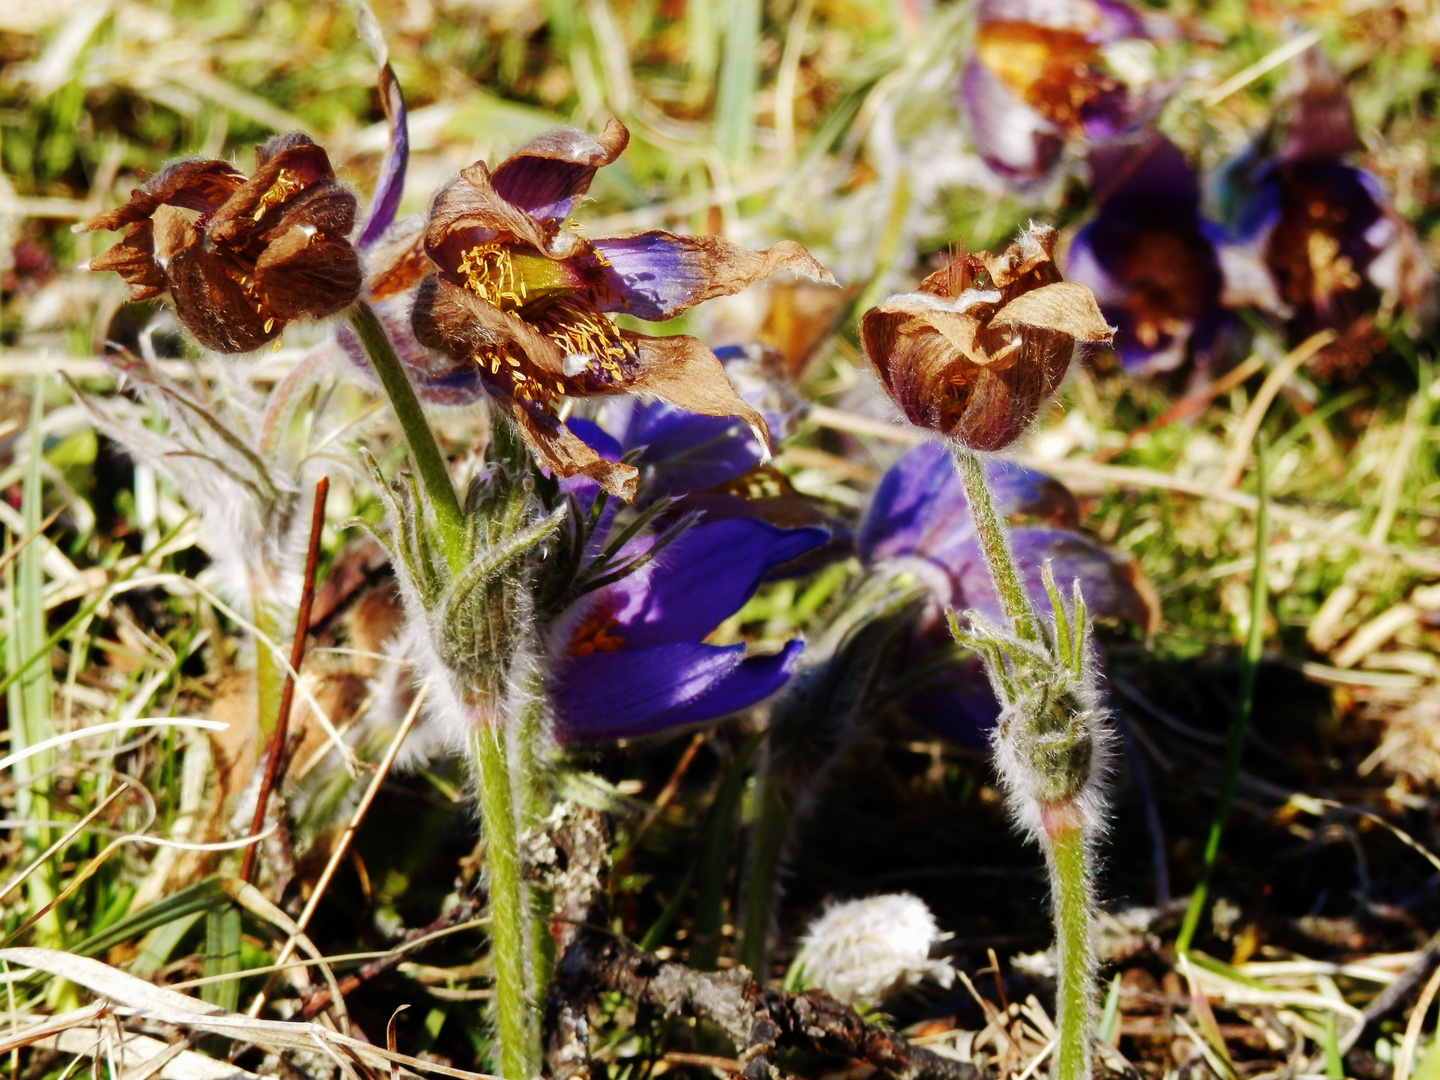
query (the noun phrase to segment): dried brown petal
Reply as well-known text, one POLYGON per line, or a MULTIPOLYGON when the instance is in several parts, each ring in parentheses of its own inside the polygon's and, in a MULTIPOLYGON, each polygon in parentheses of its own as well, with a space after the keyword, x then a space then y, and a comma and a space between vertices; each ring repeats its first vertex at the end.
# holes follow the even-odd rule
POLYGON ((358 255, 349 242, 322 233, 308 232, 298 224, 267 246, 257 261, 255 271, 255 291, 267 313, 282 321, 304 318, 323 318, 338 312, 354 302, 360 290, 362 278, 358 255))
POLYGON ((284 323, 263 312, 245 285, 245 268, 235 263, 223 249, 208 251, 198 245, 186 248, 171 258, 168 268, 171 296, 181 323, 206 347, 225 353, 249 352, 278 337, 284 323))
POLYGON ((537 368, 555 377, 563 377, 565 355, 556 344, 517 316, 507 313, 442 278, 432 275, 419 285, 412 313, 412 326, 417 340, 426 347, 435 349, 462 361, 498 354, 513 354, 524 357, 537 368))
POLYGON ((201 159, 186 159, 169 164, 142 186, 132 190, 130 199, 126 204, 91 218, 83 226, 86 231, 104 230, 114 231, 127 224, 149 218, 160 205, 170 205, 210 214, 221 206, 245 181, 244 175, 224 161, 201 159))
POLYGON ((638 470, 633 466, 603 458, 571 432, 554 416, 541 412, 511 398, 496 397, 491 399, 497 409, 515 425, 541 466, 560 476, 584 475, 595 479, 607 493, 626 501, 634 500, 638 483, 638 470))
POLYGON ((164 291, 167 286, 164 271, 155 260, 153 227, 150 221, 143 220, 130 223, 122 240, 90 261, 88 268, 93 271, 115 271, 132 287, 130 299, 135 302, 151 299, 164 291))
POLYGON ((953 438, 974 449, 992 452, 1012 443, 1029 427, 1042 403, 1061 382, 1079 343, 1108 341, 1111 334, 1088 287, 1062 282, 1053 260, 1056 232, 1048 226, 1031 226, 1001 256, 963 255, 922 283, 921 292, 895 297, 866 312, 861 321, 861 341, 888 392, 910 422, 953 438))
POLYGON ((682 335, 657 338, 622 331, 622 336, 636 350, 639 359, 637 373, 623 388, 630 391, 649 394, 687 411, 710 416, 735 416, 741 418, 766 448, 770 449, 769 431, 763 416, 739 396, 725 372, 724 367, 709 348, 697 339, 682 335))
MULTIPOLYGON (((508 202, 494 189, 488 169, 483 162, 478 162, 462 170, 459 179, 440 191, 432 205, 425 241, 427 250, 438 265, 448 269, 458 265, 462 249, 499 238, 528 245, 539 251, 550 253, 550 241, 558 233, 554 227, 544 227, 524 211, 508 202)), ((572 234, 565 233, 566 240, 573 240, 572 234)))
MULTIPOLYGON (((332 180, 334 174, 325 151, 302 134, 279 136, 256 150, 257 170, 213 216, 207 226, 207 234, 216 244, 234 244, 253 230, 271 228, 303 192, 321 181, 332 180)), ((355 205, 354 196, 337 187, 349 201, 349 222, 353 224, 355 205)))

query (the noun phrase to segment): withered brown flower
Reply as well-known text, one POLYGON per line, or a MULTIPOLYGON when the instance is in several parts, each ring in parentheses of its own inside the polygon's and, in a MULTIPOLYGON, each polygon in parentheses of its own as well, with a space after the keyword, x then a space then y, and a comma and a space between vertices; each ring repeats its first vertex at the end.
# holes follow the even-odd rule
POLYGON ((248 352, 276 338, 290 320, 330 316, 355 301, 361 286, 360 259, 347 238, 356 214, 356 198, 336 181, 326 151, 301 133, 279 136, 256 148, 256 171, 248 180, 236 167, 219 160, 191 159, 173 162, 140 188, 134 189, 128 203, 88 220, 84 230, 126 230, 123 240, 88 263, 92 271, 117 271, 132 287, 132 300, 151 299, 168 289, 181 322, 206 347, 225 353, 248 352))
POLYGON ((894 296, 864 314, 861 324, 862 343, 892 399, 912 424, 936 431, 974 450, 995 451, 1011 444, 1029 427, 1042 403, 1063 379, 1079 343, 1109 342, 1112 333, 1087 286, 1063 281, 1052 257, 1057 234, 1051 226, 1031 224, 1001 256, 957 254, 948 265, 925 279, 916 293, 894 296))
POLYGON ((831 284, 834 279, 797 243, 783 242, 763 251, 749 251, 716 236, 682 236, 658 230, 623 238, 583 238, 568 216, 599 168, 614 161, 628 144, 628 130, 613 118, 598 137, 564 129, 538 136, 491 172, 482 161, 469 167, 434 199, 424 246, 437 271, 420 284, 411 318, 417 340, 454 361, 456 380, 465 372, 478 379, 500 410, 514 422, 542 465, 562 476, 587 474, 620 498, 634 495, 635 468, 603 458, 568 430, 557 414, 562 398, 638 392, 702 415, 741 417, 768 444, 764 418, 735 392, 713 352, 689 336, 652 337, 619 328, 609 315, 621 312, 649 321, 666 321, 704 300, 734 292, 774 272, 786 271, 831 284))

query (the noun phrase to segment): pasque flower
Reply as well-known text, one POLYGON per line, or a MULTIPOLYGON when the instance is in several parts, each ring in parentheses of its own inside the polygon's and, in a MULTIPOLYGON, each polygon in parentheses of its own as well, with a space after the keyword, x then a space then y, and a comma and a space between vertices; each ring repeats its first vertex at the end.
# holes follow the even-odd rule
POLYGON ((1067 139, 1108 136, 1128 126, 1133 110, 1127 86, 1104 70, 1101 51, 1105 45, 1146 34, 1140 16, 1120 0, 982 0, 977 7, 974 46, 961 75, 960 97, 976 150, 991 169, 1010 180, 1029 181, 1043 177, 1055 165, 1067 139))
MULTIPOLYGON (((972 610, 997 623, 1005 622, 1004 610, 986 566, 966 495, 950 457, 940 445, 925 444, 905 454, 883 476, 857 534, 857 552, 865 566, 893 573, 909 572, 925 585, 931 599, 912 640, 900 650, 916 662, 950 637, 941 617, 945 610, 972 610)), ((1078 509, 1071 493, 1053 477, 994 458, 985 463, 985 476, 1000 516, 1021 522, 1010 529, 1010 543, 1033 603, 1049 606, 1042 571, 1048 561, 1057 581, 1079 581, 1092 616, 1153 628, 1156 617, 1149 587, 1134 562, 1103 547, 1078 531, 1078 509)), ((959 743, 983 746, 1001 710, 977 660, 953 664, 908 702, 915 718, 959 743)))
POLYGON ((1110 341, 1111 332, 1087 286, 1063 280, 1052 258, 1057 234, 1050 225, 1031 224, 1001 256, 959 254, 922 282, 915 293, 893 296, 865 313, 860 326, 863 345, 891 397, 910 423, 938 432, 973 450, 995 451, 1012 443, 1030 426, 1041 404, 1061 382, 1080 344, 1110 341))
MULTIPOLYGON (((825 543, 830 535, 822 528, 781 529, 749 518, 735 518, 688 527, 636 571, 582 597, 556 623, 548 688, 560 739, 590 741, 639 736, 727 715, 769 696, 787 681, 804 646, 796 639, 773 655, 746 658, 746 645, 716 646, 702 640, 747 601, 769 572, 825 543)), ((620 553, 621 561, 644 555, 657 539, 649 535, 632 541, 620 553)))
POLYGON ((1261 287, 1235 292, 1234 301, 1255 303, 1283 317, 1297 340, 1326 327, 1341 331, 1341 341, 1325 353, 1321 367, 1351 369, 1363 366, 1379 343, 1369 316, 1379 307, 1400 305, 1420 320, 1433 317, 1436 296, 1434 271, 1414 230, 1389 206, 1376 177, 1346 161, 1363 148, 1342 76, 1317 45, 1296 58, 1280 148, 1266 159, 1252 153, 1231 164, 1222 174, 1227 194, 1238 196, 1230 261, 1250 273, 1233 275, 1238 281, 1259 282, 1261 287))
POLYGON ((256 172, 249 178, 227 162, 202 159, 176 160, 135 191, 126 204, 88 220, 86 230, 125 230, 124 239, 88 263, 92 271, 116 271, 132 286, 132 300, 145 300, 169 292, 181 322, 202 345, 223 353, 249 352, 276 338, 289 320, 328 317, 355 301, 361 286, 360 260, 347 238, 355 222, 356 198, 336 181, 326 152, 303 134, 281 135, 256 148, 256 172))
POLYGON ((563 476, 589 474, 615 495, 632 497, 636 479, 633 467, 605 460, 569 431, 557 415, 561 398, 639 392, 704 415, 741 417, 764 443, 767 435, 761 415, 734 391, 712 352, 698 340, 683 336, 655 338, 618 328, 610 315, 622 312, 651 322, 670 319, 703 300, 730 293, 781 270, 827 282, 833 279, 800 245, 785 241, 761 252, 749 251, 715 236, 682 236, 658 230, 623 238, 586 239, 570 226, 569 214, 599 168, 614 161, 628 144, 628 130, 612 119, 598 137, 566 129, 537 137, 492 171, 479 161, 439 193, 432 205, 424 245, 438 272, 421 282, 411 318, 417 340, 476 374, 502 412, 516 425, 542 465, 563 476))
POLYGON ((1085 284, 1094 292, 1104 318, 1116 326, 1115 347, 1125 368, 1136 373, 1173 370, 1192 355, 1202 367, 1226 317, 1221 301, 1223 282, 1217 246, 1222 230, 1199 215, 1200 193, 1195 173, 1178 147, 1157 132, 1145 131, 1131 138, 1111 140, 1091 148, 1088 158, 1098 214, 1075 234, 1067 257, 1066 278, 1085 284))

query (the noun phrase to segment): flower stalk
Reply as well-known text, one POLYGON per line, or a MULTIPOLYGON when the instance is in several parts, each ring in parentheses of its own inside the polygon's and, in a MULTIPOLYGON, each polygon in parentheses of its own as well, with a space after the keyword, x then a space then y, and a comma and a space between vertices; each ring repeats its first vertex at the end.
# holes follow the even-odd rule
MULTIPOLYGON (((446 656, 442 646, 440 663, 457 683, 454 695, 470 722, 467 748, 475 776, 486 854, 491 915, 491 945, 495 974, 495 1003, 500 1049, 500 1072, 508 1080, 527 1080, 539 1074, 539 1032, 531 1020, 531 995, 544 994, 533 977, 529 893, 522 879, 517 798, 512 781, 508 730, 493 685, 485 686, 458 667, 459 655, 446 656)), ((411 382, 374 310, 362 301, 351 312, 350 321, 392 405, 414 463, 421 505, 414 506, 414 556, 424 555, 426 525, 432 521, 444 567, 407 566, 411 579, 428 576, 423 605, 443 618, 457 615, 461 630, 471 630, 471 641, 444 644, 508 647, 506 628, 474 625, 475 612, 463 610, 514 552, 491 553, 472 564, 476 528, 483 534, 512 523, 514 505, 491 507, 499 512, 493 521, 467 522, 442 455, 411 382)))
POLYGON ((1057 955, 1055 1080, 1087 1080, 1090 1074, 1094 963, 1091 943, 1095 838, 1099 834, 1108 730, 1095 687, 1088 649, 1086 608, 1077 579, 1068 611, 1048 562, 1042 572, 1054 615, 1048 636, 1030 600, 977 455, 961 447, 954 454, 957 470, 964 484, 982 553, 1010 627, 996 627, 975 611, 968 613, 969 629, 962 632, 953 611, 950 618, 955 639, 980 654, 1003 710, 992 743, 1014 817, 1043 848, 1050 880, 1057 955))
POLYGON ((362 300, 350 312, 350 323, 372 364, 399 422, 420 483, 437 524, 447 561, 453 574, 464 568, 464 517, 445 462, 417 395, 403 365, 373 309, 362 300))
POLYGON ((1028 597, 1011 549, 1008 534, 995 509, 980 456, 973 451, 957 444, 953 455, 957 471, 965 489, 977 538, 1004 612, 1021 638, 1033 642, 1040 642, 1042 638, 1038 620, 1028 597))

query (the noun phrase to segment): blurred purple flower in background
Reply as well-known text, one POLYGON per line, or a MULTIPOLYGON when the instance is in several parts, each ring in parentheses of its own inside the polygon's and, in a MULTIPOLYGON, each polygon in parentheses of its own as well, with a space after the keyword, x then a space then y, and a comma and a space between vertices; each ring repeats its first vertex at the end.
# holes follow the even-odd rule
POLYGON ((959 95, 974 147, 991 170, 1010 181, 1025 182, 1041 179, 1057 163, 1066 141, 1075 138, 1103 138, 1120 132, 1132 124, 1135 107, 1126 85, 1105 71, 1101 49, 1117 41, 1147 36, 1141 15, 1120 0, 980 0, 976 13, 975 45, 962 70, 959 95))
POLYGON ((1107 321, 1117 327, 1113 344, 1125 369, 1135 373, 1174 370, 1192 354, 1200 367, 1206 366, 1212 344, 1226 316, 1221 304, 1223 280, 1216 244, 1221 238, 1220 228, 1201 217, 1199 183, 1179 147, 1154 131, 1093 146, 1088 157, 1099 212, 1073 238, 1067 261, 1066 277, 1090 286, 1107 321))
MULTIPOLYGON (((912 663, 950 640, 942 612, 975 610, 1003 626, 1006 620, 981 553, 962 486, 946 447, 927 443, 905 454, 882 478, 858 534, 858 555, 868 567, 887 566, 912 572, 929 588, 933 604, 908 652, 912 663)), ((1038 522, 1011 527, 1011 542, 1034 603, 1044 612, 1051 606, 1040 573, 1048 559, 1063 590, 1078 577, 1091 615, 1153 627, 1155 610, 1146 598, 1150 588, 1134 563, 1078 533, 1078 510, 1072 494, 1052 477, 999 459, 988 459, 985 468, 998 514, 1038 522)), ((978 661, 968 660, 953 665, 909 702, 911 714, 938 732, 963 744, 983 744, 1000 710, 978 661)))
MULTIPOLYGON (((592 741, 637 737, 724 716, 751 705, 779 689, 791 675, 804 645, 797 638, 773 655, 746 658, 746 645, 716 646, 702 640, 745 604, 769 573, 826 542, 830 534, 822 528, 782 529, 749 518, 733 518, 689 527, 639 569, 583 597, 559 621, 550 676, 550 696, 555 710, 557 735, 563 741, 592 741)), ((656 539, 647 536, 626 544, 622 557, 642 554, 656 539)))
POLYGON ((1326 328, 1337 330, 1341 339, 1323 353, 1316 366, 1321 373, 1355 373, 1384 343, 1371 317, 1378 309, 1388 316, 1398 305, 1421 322, 1434 316, 1435 274, 1413 229, 1390 207, 1375 176, 1346 162, 1346 157, 1363 149, 1342 75, 1318 47, 1312 47, 1294 61, 1285 134, 1275 155, 1259 160, 1252 151, 1221 172, 1221 190, 1232 201, 1233 241, 1227 256, 1227 288, 1232 303, 1253 303, 1285 319, 1293 340, 1326 328))

